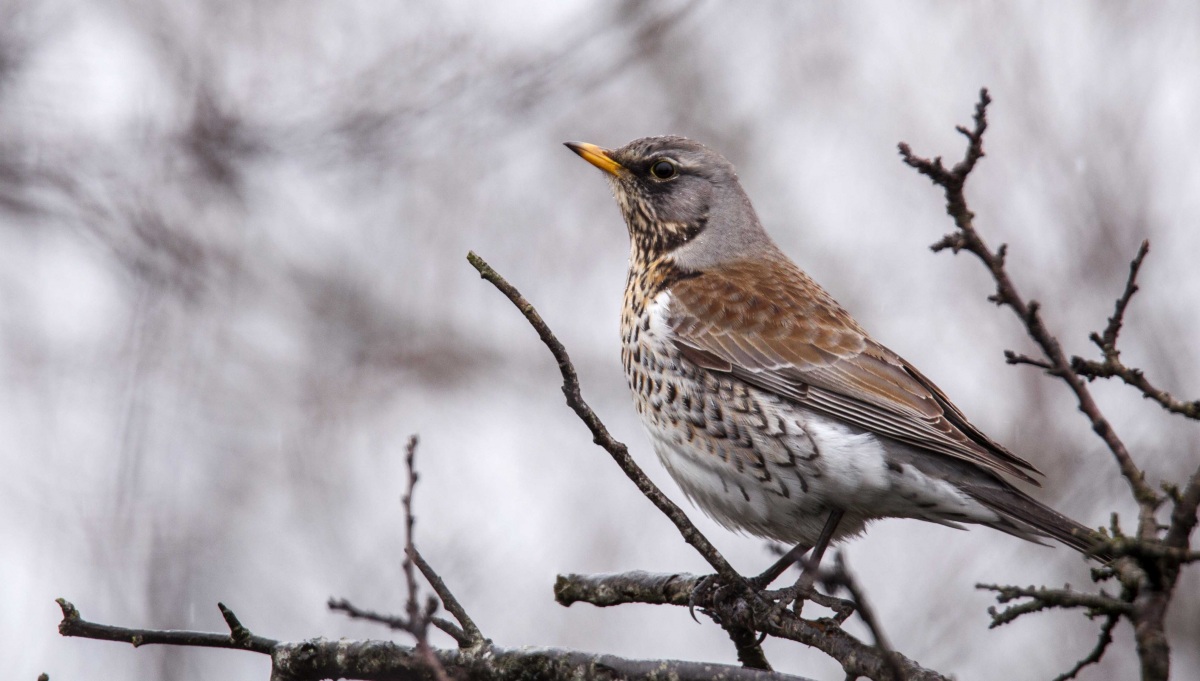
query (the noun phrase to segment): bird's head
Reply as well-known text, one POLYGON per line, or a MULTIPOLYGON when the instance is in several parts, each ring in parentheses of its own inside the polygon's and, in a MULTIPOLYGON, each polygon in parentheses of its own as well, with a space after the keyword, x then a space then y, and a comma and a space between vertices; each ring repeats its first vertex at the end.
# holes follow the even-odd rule
POLYGON ((608 150, 589 143, 567 142, 566 146, 606 173, 625 220, 635 253, 647 259, 669 254, 678 266, 697 270, 726 261, 737 259, 774 246, 761 227, 751 204, 740 186, 733 166, 721 155, 694 141, 679 136, 661 136, 637 139, 615 150, 608 150))

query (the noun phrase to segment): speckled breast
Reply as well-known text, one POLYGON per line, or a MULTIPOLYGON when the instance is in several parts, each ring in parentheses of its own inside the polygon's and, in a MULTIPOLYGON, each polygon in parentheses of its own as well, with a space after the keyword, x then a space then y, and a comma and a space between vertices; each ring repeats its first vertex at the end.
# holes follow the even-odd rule
POLYGON ((623 365, 635 405, 660 460, 688 497, 725 527, 793 543, 818 534, 826 507, 822 490, 823 473, 820 450, 805 428, 805 414, 779 399, 726 375, 718 375, 700 368, 685 359, 671 340, 669 287, 654 284, 661 280, 651 267, 628 279, 621 324, 623 365))

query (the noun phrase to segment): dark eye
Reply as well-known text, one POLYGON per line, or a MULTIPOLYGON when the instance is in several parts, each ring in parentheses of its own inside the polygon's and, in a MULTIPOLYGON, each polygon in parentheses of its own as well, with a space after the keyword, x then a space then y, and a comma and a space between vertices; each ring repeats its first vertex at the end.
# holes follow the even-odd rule
POLYGON ((659 160, 652 165, 650 169, 651 174, 658 179, 665 180, 672 178, 676 175, 677 169, 674 163, 666 160, 659 160))

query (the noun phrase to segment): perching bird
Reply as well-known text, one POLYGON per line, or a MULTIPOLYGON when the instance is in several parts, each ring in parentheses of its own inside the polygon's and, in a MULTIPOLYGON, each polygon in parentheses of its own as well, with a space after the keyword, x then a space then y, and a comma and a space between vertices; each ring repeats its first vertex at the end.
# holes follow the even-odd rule
POLYGON ((870 337, 838 303, 782 253, 763 228, 729 161, 700 144, 680 136, 640 138, 614 151, 574 141, 566 146, 605 172, 629 230, 631 253, 621 322, 623 366, 637 409, 658 457, 688 497, 724 527, 803 547, 834 541, 861 533, 869 520, 892 517, 914 518, 959 528, 961 523, 981 524, 1032 541, 1048 536, 1084 553, 1096 547, 1097 534, 1017 490, 1004 475, 1032 483, 1037 470, 978 430, 936 385, 905 360, 870 337))

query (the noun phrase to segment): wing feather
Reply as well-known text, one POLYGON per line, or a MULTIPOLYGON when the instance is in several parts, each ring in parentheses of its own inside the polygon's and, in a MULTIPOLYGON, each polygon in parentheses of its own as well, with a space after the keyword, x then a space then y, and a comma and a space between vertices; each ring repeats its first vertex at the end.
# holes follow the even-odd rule
POLYGON ((672 287, 669 321, 674 333, 674 341, 684 358, 706 369, 732 375, 754 386, 861 428, 919 448, 963 460, 1037 484, 1029 474, 1038 472, 1032 465, 1004 449, 973 426, 936 385, 899 356, 871 339, 821 288, 787 260, 733 263, 675 283, 672 287), (712 305, 714 296, 728 296, 731 291, 739 293, 742 300, 772 302, 745 306, 742 316, 712 305))

